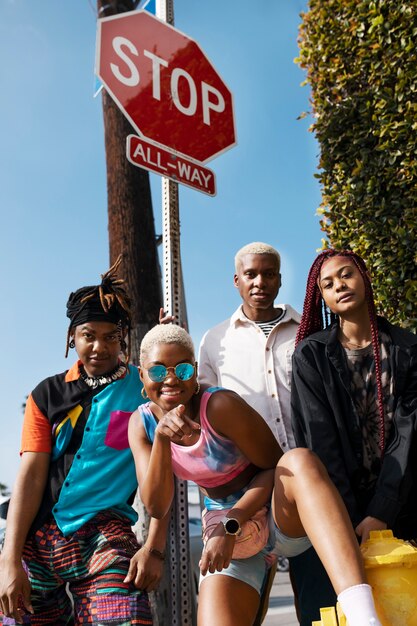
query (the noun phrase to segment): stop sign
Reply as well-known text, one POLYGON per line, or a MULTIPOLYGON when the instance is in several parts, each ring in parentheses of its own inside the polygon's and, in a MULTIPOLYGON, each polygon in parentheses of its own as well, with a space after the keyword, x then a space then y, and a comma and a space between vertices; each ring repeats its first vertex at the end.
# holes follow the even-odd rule
POLYGON ((234 124, 232 96, 230 91, 196 42, 181 32, 145 11, 135 11, 98 19, 96 72, 108 91, 140 136, 200 162, 206 162, 236 144, 234 124))

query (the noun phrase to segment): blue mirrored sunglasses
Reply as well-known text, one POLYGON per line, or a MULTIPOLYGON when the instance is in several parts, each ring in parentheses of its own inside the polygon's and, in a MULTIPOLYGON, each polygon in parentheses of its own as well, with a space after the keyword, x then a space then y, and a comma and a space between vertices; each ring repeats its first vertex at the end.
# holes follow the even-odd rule
POLYGON ((168 376, 169 370, 173 370, 175 375, 178 380, 182 381, 186 381, 192 378, 194 374, 195 370, 195 366, 190 363, 181 363, 173 367, 168 367, 168 368, 163 365, 155 365, 147 369, 148 375, 152 382, 163 382, 168 376))

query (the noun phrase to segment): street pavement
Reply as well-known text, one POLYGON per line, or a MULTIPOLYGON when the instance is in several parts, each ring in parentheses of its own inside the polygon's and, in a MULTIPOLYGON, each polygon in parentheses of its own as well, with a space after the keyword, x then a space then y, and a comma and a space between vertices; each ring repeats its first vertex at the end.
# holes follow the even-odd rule
POLYGON ((299 623, 296 617, 294 606, 294 602, 292 588, 289 579, 289 573, 277 572, 271 591, 269 603, 269 607, 267 615, 262 626, 298 626, 299 623))

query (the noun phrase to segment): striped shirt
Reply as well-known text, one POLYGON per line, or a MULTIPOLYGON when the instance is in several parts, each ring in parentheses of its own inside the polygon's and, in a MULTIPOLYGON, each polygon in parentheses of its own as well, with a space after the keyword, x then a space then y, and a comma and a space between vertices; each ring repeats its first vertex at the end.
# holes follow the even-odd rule
POLYGON ((275 326, 283 317, 285 313, 285 309, 281 309, 279 315, 272 320, 264 322, 260 322, 256 321, 256 325, 262 330, 266 337, 268 337, 270 333, 275 326))

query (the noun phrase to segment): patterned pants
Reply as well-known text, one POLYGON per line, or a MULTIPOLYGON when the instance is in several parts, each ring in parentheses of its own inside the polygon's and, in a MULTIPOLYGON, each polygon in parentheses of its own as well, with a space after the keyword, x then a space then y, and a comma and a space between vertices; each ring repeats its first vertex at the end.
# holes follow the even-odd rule
MULTIPOLYGON (((102 512, 71 536, 64 537, 54 521, 44 524, 26 544, 23 557, 32 588, 31 598, 34 611, 34 616, 25 616, 25 622, 34 626, 66 626, 92 624, 96 626, 114 626, 153 625, 147 594, 138 590, 132 585, 123 582, 128 570, 130 559, 139 548, 128 519, 116 516, 113 512, 102 512)), ((4 617, 4 625, 15 623, 4 617)))

